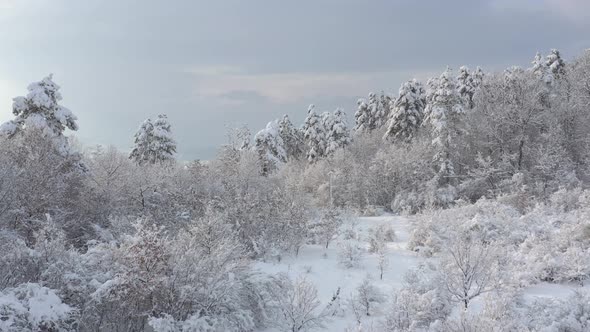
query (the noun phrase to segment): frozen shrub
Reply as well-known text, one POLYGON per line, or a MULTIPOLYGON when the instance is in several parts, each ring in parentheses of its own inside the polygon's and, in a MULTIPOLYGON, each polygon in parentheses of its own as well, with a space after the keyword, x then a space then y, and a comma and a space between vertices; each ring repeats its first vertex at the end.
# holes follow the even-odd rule
POLYGON ((345 212, 344 215, 343 223, 341 228, 342 238, 346 240, 359 240, 359 232, 358 227, 359 219, 354 216, 348 212, 345 212))
POLYGON ((448 297, 442 285, 442 281, 433 266, 422 264, 416 268, 408 271, 404 277, 403 287, 394 293, 389 310, 382 330, 391 332, 406 331, 414 331, 428 328, 433 322, 440 321, 444 321, 450 314, 452 307, 448 301, 448 297))
POLYGON ((355 240, 343 240, 340 244, 338 254, 339 262, 343 267, 348 268, 353 268, 359 266, 363 256, 363 251, 359 242, 355 240))
POLYGON ((30 280, 36 280, 41 272, 39 271, 38 257, 35 252, 26 246, 25 241, 14 233, 4 231, 0 231, 0 252, 3 252, 0 256, 0 289, 9 287, 13 287, 30 280))
POLYGON ((369 277, 366 277, 361 284, 357 287, 356 292, 353 298, 354 304, 352 304, 353 307, 362 309, 363 315, 370 316, 373 314, 376 305, 380 304, 385 302, 385 297, 383 293, 373 284, 369 277))
POLYGON ((337 236, 344 221, 342 214, 339 210, 335 209, 326 209, 322 211, 320 218, 310 225, 310 232, 312 236, 316 243, 324 245, 327 249, 332 240, 337 236))
POLYGON ((369 229, 368 236, 369 248, 369 252, 373 253, 377 253, 384 250, 387 242, 391 242, 395 241, 396 237, 395 232, 391 226, 384 224, 382 224, 374 228, 369 229))
POLYGON ((14 288, 8 288, 0 292, 0 331, 8 331, 72 331, 76 330, 76 325, 77 311, 63 302, 54 290, 39 285, 35 283, 26 283, 14 288))
POLYGON ((528 328, 534 331, 557 331, 582 332, 590 330, 590 294, 587 292, 577 292, 565 300, 557 300, 549 298, 541 299, 537 300, 526 308, 526 315, 528 328))
POLYGON ((588 192, 583 192, 581 188, 576 188, 572 190, 567 190, 562 188, 551 195, 549 199, 552 207, 560 210, 566 212, 573 210, 579 207, 580 203, 580 199, 582 195, 588 195, 588 192))
POLYGON ((317 290, 313 284, 303 277, 300 277, 293 281, 287 276, 283 274, 273 276, 267 284, 267 291, 270 297, 268 298, 270 310, 272 317, 272 324, 282 331, 291 332, 298 332, 309 331, 323 327, 325 322, 329 315, 329 311, 320 307, 321 304, 318 298, 317 290))

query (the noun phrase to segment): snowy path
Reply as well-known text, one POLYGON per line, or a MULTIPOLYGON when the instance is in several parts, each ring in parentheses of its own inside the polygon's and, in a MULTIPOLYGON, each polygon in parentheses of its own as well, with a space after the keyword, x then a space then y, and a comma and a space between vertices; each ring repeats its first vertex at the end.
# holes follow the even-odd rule
MULTIPOLYGON (((285 272, 293 278, 304 276, 316 285, 320 300, 324 303, 328 302, 336 290, 340 287, 343 304, 348 300, 357 287, 368 274, 373 280, 375 285, 381 289, 386 296, 390 295, 393 290, 400 287, 406 271, 417 265, 420 259, 414 252, 406 250, 406 246, 411 230, 411 226, 406 218, 395 216, 381 216, 379 217, 360 217, 357 228, 361 239, 365 239, 369 229, 382 224, 391 225, 395 231, 397 238, 395 242, 388 244, 387 254, 389 265, 385 271, 383 280, 379 280, 378 258, 376 254, 365 253, 359 268, 346 269, 338 264, 338 240, 334 240, 327 249, 319 245, 306 245, 300 251, 299 257, 287 257, 279 263, 275 262, 257 263, 256 267, 262 272, 269 273, 285 272)), ((327 327, 326 331, 343 331, 348 327, 354 326, 354 318, 350 316, 344 317, 336 317, 327 327)))

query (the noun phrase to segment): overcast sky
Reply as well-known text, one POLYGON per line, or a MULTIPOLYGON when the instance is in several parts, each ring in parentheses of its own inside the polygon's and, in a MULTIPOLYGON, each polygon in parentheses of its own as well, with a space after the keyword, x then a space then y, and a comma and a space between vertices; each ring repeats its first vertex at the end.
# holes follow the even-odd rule
POLYGON ((78 116, 80 129, 75 135, 85 144, 111 144, 127 151, 131 148, 133 134, 144 119, 164 112, 170 118, 177 141, 180 160, 209 159, 225 140, 225 127, 247 124, 254 133, 271 120, 288 113, 298 125, 304 120, 308 104, 314 103, 320 112, 341 107, 350 115, 354 114, 357 99, 373 91, 396 92, 403 81, 416 77, 422 79, 438 74, 448 65, 456 69, 459 65, 481 66, 486 70, 497 70, 512 65, 527 66, 537 50, 546 53, 551 48, 558 48, 567 60, 590 46, 590 0, 512 0, 460 1, 284 0, 199 1, 113 0, 0 0, 0 121, 11 119, 12 97, 26 94, 27 85, 51 73, 62 88, 63 104, 78 116))

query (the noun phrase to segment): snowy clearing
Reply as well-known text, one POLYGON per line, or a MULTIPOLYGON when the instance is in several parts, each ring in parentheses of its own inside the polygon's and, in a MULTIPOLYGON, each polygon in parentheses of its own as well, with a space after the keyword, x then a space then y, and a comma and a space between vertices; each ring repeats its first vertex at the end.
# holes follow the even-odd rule
MULTIPOLYGON (((404 274, 411 268, 416 266, 421 259, 417 254, 406 249, 406 244, 412 230, 407 218, 387 215, 376 217, 362 217, 358 218, 357 230, 361 239, 365 239, 370 228, 383 224, 393 227, 397 238, 395 242, 387 244, 387 257, 390 262, 383 275, 383 280, 379 280, 378 255, 365 252, 359 266, 354 268, 345 268, 338 263, 338 240, 332 242, 328 249, 321 245, 306 245, 301 249, 298 257, 286 257, 279 262, 261 262, 256 264, 256 268, 261 272, 273 274, 282 272, 286 273, 293 279, 303 275, 317 287, 319 298, 324 305, 330 300, 336 290, 340 287, 344 307, 361 282, 369 275, 376 286, 385 294, 389 294, 401 286, 404 274)), ((342 331, 346 328, 355 326, 354 317, 344 308, 347 315, 343 317, 335 317, 327 325, 327 331, 342 331)), ((272 328, 264 331, 274 331, 272 328)), ((367 321, 371 322, 372 316, 367 321)), ((369 245, 364 241, 365 246, 369 245)))
MULTIPOLYGON (((359 266, 355 268, 344 268, 338 261, 338 240, 332 242, 328 249, 321 245, 305 245, 301 249, 298 257, 291 256, 282 258, 280 262, 258 262, 254 268, 260 272, 268 274, 285 273, 293 279, 303 276, 314 284, 318 290, 318 296, 323 306, 328 303, 338 288, 342 289, 341 294, 344 316, 333 316, 326 324, 326 331, 337 331, 354 330, 358 328, 354 316, 347 307, 347 303, 363 280, 369 276, 374 284, 387 296, 391 295, 393 291, 401 288, 405 273, 426 259, 421 257, 416 253, 407 249, 407 243, 413 230, 411 221, 406 217, 390 215, 371 217, 358 217, 357 229, 360 239, 366 239, 369 229, 384 224, 394 228, 397 240, 387 244, 387 256, 389 264, 384 273, 383 280, 379 280, 378 255, 365 251, 359 266)), ((576 283, 560 284, 554 284, 544 282, 523 288, 523 297, 528 303, 540 298, 566 299, 581 288, 589 289, 588 284, 583 287, 576 283)), ((385 303, 372 317, 363 317, 362 327, 370 331, 379 331, 379 324, 384 318, 384 312, 389 304, 385 303)), ((475 299, 469 311, 481 310, 483 304, 479 299, 475 299)), ((452 316, 458 316, 461 310, 458 305, 452 316)), ((276 329, 268 328, 261 331, 270 332, 279 331, 276 329)), ((363 241, 366 250, 369 245, 363 241)))

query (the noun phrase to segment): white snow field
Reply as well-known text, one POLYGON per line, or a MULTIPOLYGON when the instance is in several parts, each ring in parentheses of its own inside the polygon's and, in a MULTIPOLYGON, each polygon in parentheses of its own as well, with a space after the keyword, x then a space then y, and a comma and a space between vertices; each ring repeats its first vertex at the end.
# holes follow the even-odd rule
MULTIPOLYGON (((343 314, 334 316, 326 322, 324 331, 358 331, 358 327, 354 316, 348 307, 348 302, 356 289, 368 275, 371 279, 374 285, 379 288, 389 300, 393 290, 401 287, 405 273, 410 269, 426 259, 407 249, 407 243, 412 231, 412 222, 406 217, 385 215, 374 217, 359 217, 356 228, 364 246, 368 248, 368 243, 364 240, 367 236, 368 230, 381 224, 390 225, 396 232, 396 241, 387 244, 388 265, 383 276, 383 280, 379 280, 380 272, 378 266, 378 255, 365 251, 359 266, 355 268, 344 268, 338 261, 339 239, 334 240, 327 249, 322 245, 305 245, 301 249, 298 257, 285 257, 279 262, 258 262, 255 267, 259 272, 271 274, 285 273, 294 279, 303 276, 316 286, 323 307, 330 301, 336 290, 340 288, 341 303, 343 314)), ((564 299, 573 294, 576 289, 580 289, 580 284, 561 284, 539 283, 523 290, 524 299, 531 302, 537 298, 549 298, 564 299)), ((362 324, 363 330, 372 331, 380 331, 379 322, 385 318, 388 303, 383 303, 372 316, 362 318, 362 324)), ((482 305, 477 297, 470 308, 477 311, 482 305)), ((263 332, 273 332, 279 330, 268 328, 263 332)), ((460 311, 459 305, 453 315, 460 311)), ((582 288, 590 288, 586 285, 582 288)))
MULTIPOLYGON (((318 290, 318 295, 323 304, 327 304, 337 289, 341 289, 342 306, 346 313, 344 317, 335 316, 326 325, 326 331, 344 331, 348 328, 353 329, 356 325, 355 318, 346 307, 346 303, 359 285, 369 274, 373 282, 385 295, 391 294, 392 290, 400 287, 405 273, 411 268, 417 265, 421 259, 416 253, 406 250, 406 244, 412 230, 407 218, 387 215, 376 217, 359 217, 357 228, 360 239, 365 239, 369 229, 382 224, 387 224, 394 228, 397 237, 395 242, 387 244, 388 248, 387 255, 389 262, 383 276, 383 280, 379 280, 380 274, 378 266, 378 255, 365 251, 359 267, 351 268, 345 268, 338 263, 339 240, 332 241, 328 249, 321 245, 306 245, 301 249, 298 257, 286 257, 279 263, 275 262, 257 263, 256 268, 265 273, 275 273, 284 272, 294 279, 300 276, 304 276, 310 281, 314 283, 318 290)), ((383 318, 382 313, 376 312, 374 317, 366 317, 363 326, 368 326, 383 318)), ((362 244, 368 247, 367 241, 362 244)), ((274 331, 272 328, 264 331, 274 331)))

